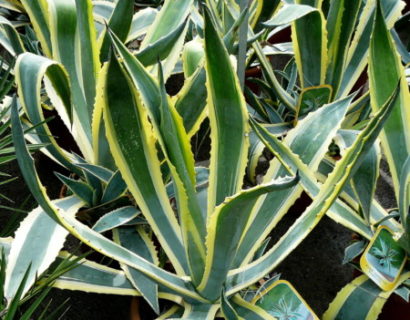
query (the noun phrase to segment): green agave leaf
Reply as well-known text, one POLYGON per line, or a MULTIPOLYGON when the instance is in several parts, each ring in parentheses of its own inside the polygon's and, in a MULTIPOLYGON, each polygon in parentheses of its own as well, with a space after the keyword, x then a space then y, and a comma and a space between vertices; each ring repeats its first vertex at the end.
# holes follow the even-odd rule
MULTIPOLYGON (((355 143, 347 150, 317 194, 312 203, 288 230, 284 236, 264 255, 259 259, 248 265, 232 271, 227 280, 227 295, 232 294, 251 284, 261 278, 281 262, 310 232, 317 224, 336 199, 341 190, 376 139, 381 130, 384 123, 390 114, 399 96, 399 86, 392 96, 378 113, 371 119, 366 127, 359 135, 355 143)), ((289 164, 301 161, 292 154, 285 144, 281 143, 255 122, 251 122, 253 127, 270 150, 281 159, 286 153, 286 157, 281 160, 284 166, 289 166, 289 164)), ((306 173, 300 169, 301 182, 305 179, 306 173)), ((288 172, 294 172, 289 167, 288 172)))
MULTIPOLYGON (((256 170, 259 160, 262 155, 263 151, 265 148, 264 144, 260 140, 256 133, 251 132, 249 138, 250 136, 250 147, 248 153, 248 160, 247 173, 248 177, 252 183, 256 184, 256 170)), ((284 136, 290 128, 288 124, 284 123, 268 125, 265 126, 269 132, 278 136, 284 136)))
MULTIPOLYGON (((256 55, 261 64, 261 66, 265 74, 268 83, 278 98, 285 106, 291 110, 296 111, 296 102, 294 98, 283 88, 275 75, 271 64, 268 59, 264 53, 260 43, 257 41, 252 44, 252 46, 256 55)), ((248 32, 254 37, 253 31, 248 32)))
MULTIPOLYGON (((352 98, 348 98, 343 100, 327 105, 312 113, 299 122, 295 129, 289 131, 283 142, 301 159, 298 161, 308 164, 298 168, 302 175, 302 185, 288 190, 284 190, 269 194, 259 200, 258 204, 255 208, 248 223, 243 237, 242 237, 235 261, 235 266, 238 267, 250 261, 254 255, 255 251, 293 204, 300 196, 303 190, 303 186, 313 198, 318 195, 319 186, 315 186, 316 178, 308 173, 316 171, 322 158, 323 158, 333 137, 340 126, 352 98), (310 181, 307 188, 305 183, 306 179, 310 181), (307 173, 308 177, 304 178, 307 173)), ((278 160, 274 160, 264 178, 265 183, 278 178, 287 174, 287 170, 282 166, 278 160)), ((342 211, 344 207, 340 207, 338 211, 342 211)), ((291 172, 296 174, 296 169, 291 172)), ((255 134, 259 134, 256 130, 255 134)))
MULTIPOLYGON (((370 43, 370 39, 374 22, 376 3, 376 1, 367 1, 359 14, 358 23, 355 30, 354 36, 348 51, 343 72, 338 91, 335 90, 334 94, 336 99, 347 95, 351 90, 365 68, 368 62, 370 43)), ((389 25, 393 25, 393 24, 401 14, 401 12, 404 6, 404 2, 395 0, 382 0, 381 4, 383 8, 384 17, 389 25)))
POLYGON ((299 97, 296 121, 307 114, 317 109, 330 102, 332 94, 332 88, 327 85, 320 85, 322 86, 310 87, 303 89, 299 97))
MULTIPOLYGON (((183 48, 185 36, 188 30, 188 16, 193 6, 193 0, 167 0, 156 17, 153 23, 148 30, 146 36, 141 44, 140 51, 148 50, 150 58, 150 59, 154 59, 154 64, 158 56, 165 60, 163 64, 164 78, 168 79, 180 57, 180 54, 183 48), (152 50, 147 49, 152 48, 152 50)), ((152 71, 156 72, 154 67, 152 71)))
POLYGON ((326 73, 326 67, 328 63, 327 50, 326 21, 321 11, 316 10, 311 12, 297 20, 292 25, 292 40, 294 48, 296 62, 298 66, 299 75, 302 87, 303 88, 324 84, 326 73))
POLYGON ((105 96, 104 116, 108 140, 116 163, 131 193, 134 197, 144 216, 149 222, 164 249, 179 273, 187 272, 185 251, 182 245, 181 230, 168 199, 161 175, 160 166, 155 145, 156 141, 149 123, 146 112, 131 85, 121 69, 116 59, 112 59, 106 69, 106 75, 107 82, 105 96))
POLYGON ((146 36, 143 41, 141 45, 141 50, 146 48, 165 36, 171 33, 181 25, 183 21, 185 21, 193 4, 193 0, 166 0, 162 8, 149 29, 146 36))
MULTIPOLYGON (((47 214, 40 206, 28 214, 27 218, 23 220, 19 228, 16 232, 8 257, 4 290, 6 299, 10 302, 17 293, 24 276, 26 276, 26 280, 22 292, 22 296, 26 293, 36 280, 37 276, 44 272, 56 258, 65 241, 68 232, 51 218, 47 214), (31 269, 26 274, 29 267, 31 269)), ((81 201, 70 199, 56 200, 53 204, 67 215, 74 215, 83 204, 81 201)))
MULTIPOLYGON (((140 296, 140 294, 129 281, 123 271, 111 268, 85 259, 80 259, 75 265, 75 267, 69 270, 59 277, 52 284, 53 287, 67 290, 79 290, 85 292, 122 295, 140 296)), ((73 260, 77 258, 66 252, 61 252, 55 264, 56 264, 62 259, 68 259, 73 260)))
MULTIPOLYGON (((50 21, 50 32, 53 52, 52 57, 63 65, 69 76, 69 80, 73 106, 72 115, 74 129, 70 126, 67 127, 74 133, 78 131, 78 136, 73 136, 86 159, 93 159, 93 152, 91 148, 91 122, 94 104, 88 104, 84 92, 81 70, 78 66, 82 64, 81 55, 86 55, 85 51, 80 54, 72 49, 78 47, 85 41, 80 40, 77 31, 77 24, 78 20, 75 0, 52 0, 47 2, 49 12, 48 17, 50 21)), ((86 61, 92 65, 94 61, 90 62, 86 61)), ((53 89, 58 90, 54 85, 53 89)))
MULTIPOLYGON (((206 301, 193 290, 190 282, 164 270, 156 266, 128 250, 116 244, 78 221, 74 217, 64 214, 55 207, 49 199, 44 188, 41 184, 35 169, 33 160, 27 150, 25 143, 21 124, 18 115, 18 111, 15 103, 12 109, 12 128, 13 140, 16 150, 18 162, 27 185, 30 189, 37 202, 49 216, 63 225, 73 235, 94 249, 103 254, 122 263, 124 263, 137 270, 142 272, 149 277, 168 288, 173 292, 177 292, 184 297, 189 297, 202 302, 206 301)), ((78 198, 77 202, 82 202, 78 198)))
POLYGON ((183 308, 178 305, 175 305, 173 306, 159 316, 156 320, 177 319, 182 316, 184 311, 183 308))
POLYGON ((87 170, 80 166, 84 165, 87 165, 87 163, 83 158, 78 155, 74 153, 75 160, 76 164, 75 165, 80 168, 82 169, 82 173, 85 178, 87 182, 94 190, 97 199, 100 199, 102 192, 102 188, 103 186, 100 179, 91 173, 87 170))
POLYGON ((114 34, 110 33, 113 46, 114 46, 115 50, 122 60, 123 65, 134 84, 138 89, 142 101, 144 105, 148 110, 150 117, 154 122, 154 124, 160 123, 160 116, 161 96, 158 82, 149 73, 144 67, 139 60, 134 57, 120 40, 114 34))
POLYGON ((236 311, 233 307, 230 302, 225 295, 225 293, 223 290, 221 297, 221 310, 226 320, 242 320, 245 318, 240 317, 236 311))
MULTIPOLYGON (((395 289, 388 291, 383 291, 372 281, 366 276, 366 275, 362 275, 354 280, 343 288, 337 295, 323 316, 324 320, 342 319, 344 320, 369 319, 376 319, 381 312, 384 305, 395 289)), ((410 277, 410 272, 404 272, 401 276, 396 287, 410 277)))
POLYGON ((129 74, 135 86, 142 91, 142 99, 148 108, 154 129, 171 171, 172 176, 178 190, 177 195, 183 238, 186 250, 190 252, 188 256, 190 259, 189 264, 194 282, 198 282, 203 271, 203 262, 205 254, 204 244, 205 234, 205 222, 199 206, 196 200, 195 191, 195 179, 193 155, 190 150, 189 141, 183 126, 182 120, 168 99, 164 91, 163 83, 161 83, 161 90, 153 79, 147 72, 137 59, 133 57, 114 35, 112 39, 117 50, 124 59, 124 66, 129 74))
POLYGON ((96 178, 107 183, 111 180, 114 174, 112 171, 101 166, 85 163, 78 163, 75 165, 83 169, 90 174, 96 178))
MULTIPOLYGON (((205 250, 204 244, 206 232, 205 227, 206 223, 196 196, 195 183, 195 179, 194 158, 190 148, 190 143, 182 122, 181 118, 169 100, 165 91, 162 75, 160 75, 161 97, 161 117, 159 125, 159 130, 162 137, 162 144, 165 157, 167 158, 173 180, 179 212, 180 221, 184 244, 187 254, 192 279, 195 284, 199 282, 204 270, 205 250)), ((160 66, 159 70, 162 71, 160 66)))
POLYGON ((100 63, 98 55, 97 37, 93 17, 93 4, 91 0, 75 0, 76 4, 77 22, 77 37, 76 42, 80 44, 80 55, 78 59, 81 63, 81 78, 82 76, 81 86, 84 91, 86 101, 89 108, 94 105, 96 94, 96 87, 98 75, 100 68, 100 63))
POLYGON ((409 156, 403 166, 401 170, 400 182, 399 201, 399 209, 401 217, 401 220, 406 231, 408 232, 410 227, 409 213, 410 199, 410 191, 409 193, 410 185, 410 156, 409 156))
POLYGON ((205 43, 206 63, 209 115, 211 130, 211 134, 210 187, 208 193, 208 217, 213 212, 214 208, 223 202, 225 198, 237 193, 242 187, 247 161, 247 153, 249 144, 246 103, 241 91, 238 79, 233 69, 227 52, 222 41, 216 31, 209 15, 205 10, 205 43))
POLYGON ((352 244, 346 248, 345 249, 344 254, 344 258, 342 264, 345 264, 352 261, 354 259, 362 254, 366 247, 366 243, 365 242, 361 240, 362 241, 357 241, 352 244))
POLYGON ((403 166, 401 173, 400 179, 399 200, 399 204, 400 220, 403 225, 404 233, 400 238, 399 242, 407 252, 410 252, 410 217, 409 213, 410 199, 410 191, 409 193, 410 185, 410 156, 409 156, 403 166))
MULTIPOLYGON (((114 241, 129 250, 139 255, 148 261, 157 265, 159 263, 156 250, 149 235, 140 227, 121 227, 114 230, 113 233, 114 241)), ((158 284, 153 281, 140 272, 131 268, 124 264, 121 264, 121 267, 124 271, 127 277, 133 285, 142 295, 157 314, 159 314, 158 289, 158 284)))
MULTIPOLYGON (((370 230, 369 223, 360 217, 356 211, 359 209, 359 204, 354 191, 350 184, 346 184, 340 196, 344 201, 337 200, 327 213, 328 216, 337 222, 342 224, 355 232, 370 240, 374 232, 370 230), (342 211, 338 209, 344 208, 344 217, 341 216, 342 211), (349 207, 356 208, 353 210, 349 207), (341 218, 345 220, 340 220, 341 218)), ((384 225, 388 226, 392 231, 398 232, 402 229, 400 225, 395 219, 387 219, 389 213, 373 198, 370 208, 370 221, 371 225, 379 224, 382 219, 384 225)), ((316 175, 320 181, 324 181, 326 176, 333 170, 334 163, 324 158, 319 168, 319 174, 316 175)))
MULTIPOLYGON (((370 211, 376 188, 377 181, 379 173, 379 167, 381 156, 381 152, 377 141, 365 157, 352 178, 351 184, 359 202, 367 222, 370 222, 370 211)), ((353 144, 357 136, 358 132, 349 131, 345 130, 341 130, 340 133, 347 147, 353 144)))
POLYGON ((97 21, 102 21, 104 20, 108 21, 114 10, 115 6, 115 5, 114 1, 105 0, 97 1, 93 0, 93 9, 94 19, 97 21))
POLYGON ((272 19, 262 23, 263 26, 268 27, 273 27, 291 23, 313 12, 319 10, 316 8, 308 5, 300 4, 284 4, 280 10, 274 15, 272 19))
MULTIPOLYGON (((108 22, 108 28, 114 32, 121 41, 125 42, 128 36, 130 30, 133 17, 134 7, 134 1, 130 0, 123 0, 117 2, 108 22)), ((109 35, 106 30, 100 37, 99 41, 100 45, 100 59, 103 63, 109 59, 110 40, 109 35)))
POLYGON ((141 63, 145 66, 149 66, 154 64, 158 62, 158 60, 163 60, 168 57, 178 39, 186 32, 186 28, 187 20, 185 20, 176 28, 173 31, 159 39, 154 43, 147 46, 136 54, 136 56, 141 63))
POLYGON ((250 303, 241 298, 239 295, 235 295, 230 301, 232 306, 240 317, 247 320, 276 320, 276 318, 271 315, 267 312, 261 308, 250 303))
POLYGON ((330 7, 327 19, 328 47, 328 62, 326 78, 326 83, 330 84, 334 88, 334 92, 338 92, 339 85, 342 78, 348 51, 353 35, 362 2, 358 1, 352 0, 337 0, 335 1, 330 1, 330 7))
POLYGON ((194 319, 214 319, 217 311, 218 311, 219 307, 219 305, 204 304, 190 304, 184 303, 184 308, 185 306, 184 312, 181 318, 173 318, 174 320, 181 319, 193 320, 194 319))
POLYGON ((140 10, 136 13, 134 15, 132 19, 130 30, 126 42, 127 43, 131 42, 146 33, 149 27, 151 26, 155 19, 157 14, 158 14, 158 10, 150 7, 140 10))
MULTIPOLYGON (((18 93, 23 107, 32 124, 44 123, 45 119, 42 113, 41 100, 40 94, 41 90, 41 81, 46 75, 56 90, 61 100, 61 104, 58 104, 58 110, 66 125, 70 126, 69 122, 72 112, 68 80, 68 76, 62 66, 51 60, 28 53, 24 53, 18 57, 15 68, 16 76, 16 82, 18 86, 18 93)), ((71 163, 72 159, 66 151, 60 148, 46 125, 36 127, 35 131, 41 143, 47 144, 47 150, 58 162, 72 171, 81 174, 81 172, 71 163)))
POLYGON ((94 224, 93 229, 97 232, 101 233, 121 226, 131 221, 142 213, 133 206, 125 206, 127 207, 122 207, 114 210, 104 215, 94 224))
POLYGON ((101 201, 101 203, 106 203, 116 199, 122 195, 126 191, 127 187, 123 179, 122 178, 120 171, 116 171, 112 176, 108 182, 108 183, 104 191, 101 201))
POLYGON ((49 19, 47 1, 43 0, 36 1, 24 0, 20 1, 29 17, 35 31, 36 35, 39 40, 41 44, 42 49, 47 57, 51 57, 52 53, 52 48, 50 30, 49 23, 50 23, 49 19))
POLYGON ((72 192, 84 201, 87 205, 88 206, 92 206, 93 202, 93 189, 87 184, 81 181, 73 179, 66 177, 63 175, 56 172, 55 173, 55 174, 72 192))
POLYGON ((398 80, 400 79, 401 90, 391 117, 387 121, 381 135, 382 148, 386 156, 392 177, 397 200, 398 200, 400 171, 407 158, 410 153, 410 95, 408 85, 404 75, 404 70, 399 57, 395 48, 394 42, 388 29, 382 13, 382 8, 380 2, 378 1, 375 20, 370 45, 369 70, 369 81, 370 87, 371 105, 374 112, 379 111, 394 91, 398 80))
POLYGON ((0 24, 3 28, 5 33, 5 37, 6 37, 10 44, 10 46, 6 46, 4 47, 8 50, 11 55, 16 56, 25 52, 26 50, 23 42, 19 34, 11 22, 4 17, 0 15, 0 24))
POLYGON ((262 23, 270 19, 274 13, 278 8, 280 4, 280 0, 258 0, 257 2, 257 6, 255 14, 250 19, 250 23, 253 28, 254 32, 256 33, 262 30, 264 27, 262 23))
POLYGON ((185 78, 189 78, 203 65, 202 62, 204 56, 204 52, 203 43, 199 37, 197 37, 192 40, 188 42, 184 45, 184 49, 182 53, 182 59, 184 74, 185 78))
POLYGON ((0 0, 0 7, 17 12, 21 13, 24 12, 24 9, 20 2, 17 0, 0 0))
POLYGON ((175 108, 181 116, 183 120, 185 130, 191 138, 199 129, 200 125, 206 116, 207 95, 206 80, 206 73, 204 68, 198 68, 192 76, 186 80, 181 90, 175 98, 175 108))
POLYGON ((208 233, 206 245, 207 249, 207 256, 204 275, 200 284, 197 289, 204 296, 213 301, 219 298, 227 275, 238 246, 238 242, 242 235, 243 230, 250 216, 253 207, 260 196, 264 194, 289 188, 294 186, 298 182, 299 178, 297 176, 293 178, 287 178, 275 181, 270 184, 258 186, 241 192, 232 197, 226 198, 224 202, 218 206, 210 217, 207 227, 208 233))

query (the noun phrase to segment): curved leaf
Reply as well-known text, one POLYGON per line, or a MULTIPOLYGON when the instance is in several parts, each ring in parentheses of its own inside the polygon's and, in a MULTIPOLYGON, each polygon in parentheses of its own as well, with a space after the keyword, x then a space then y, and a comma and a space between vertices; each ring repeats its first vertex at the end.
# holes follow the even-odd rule
MULTIPOLYGON (((16 233, 8 257, 4 290, 6 299, 9 301, 14 297, 22 280, 24 275, 28 276, 24 285, 23 294, 27 292, 34 283, 39 275, 43 273, 51 264, 56 258, 65 241, 68 232, 54 220, 50 218, 42 208, 38 207, 28 214, 27 218, 24 219, 16 233), (27 268, 31 269, 26 274, 27 268)), ((82 202, 72 198, 54 201, 53 205, 58 209, 68 215, 73 216, 83 204, 82 202)))

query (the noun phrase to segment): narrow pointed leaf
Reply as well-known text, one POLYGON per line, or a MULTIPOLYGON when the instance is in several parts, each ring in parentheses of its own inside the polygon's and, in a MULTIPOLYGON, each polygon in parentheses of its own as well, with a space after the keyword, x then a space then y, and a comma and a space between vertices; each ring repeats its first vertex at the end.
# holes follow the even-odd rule
POLYGON ((26 50, 22 40, 19 34, 11 22, 4 17, 0 15, 0 24, 4 29, 6 36, 10 43, 13 52, 10 52, 11 54, 16 56, 25 52, 26 50))
POLYGON ((114 210, 108 213, 103 216, 97 221, 93 227, 93 231, 94 230, 100 233, 110 230, 123 225, 137 217, 141 212, 132 206, 125 206, 127 207, 122 207, 114 210))
MULTIPOLYGON (((142 258, 99 234, 69 215, 65 215, 62 211, 57 210, 48 197, 40 181, 35 169, 34 162, 27 149, 24 139, 22 127, 18 115, 17 107, 14 103, 12 110, 12 130, 13 140, 16 150, 17 159, 26 183, 36 200, 48 215, 63 225, 69 232, 92 248, 103 254, 120 262, 128 265, 135 269, 140 271, 152 279, 170 289, 171 292, 177 292, 182 296, 189 297, 202 302, 207 301, 194 291, 190 282, 160 268, 142 258)), ((82 203, 80 199, 76 199, 78 203, 82 203)))
POLYGON ((241 192, 232 197, 228 198, 216 208, 209 220, 207 228, 208 229, 207 244, 207 257, 204 275, 198 289, 201 294, 212 301, 220 297, 221 291, 237 249, 239 240, 242 235, 243 230, 249 218, 252 208, 260 196, 266 193, 285 189, 294 186, 298 181, 298 177, 287 179, 275 181, 271 184, 258 186, 241 192))
MULTIPOLYGON (((353 145, 345 152, 333 171, 329 176, 310 206, 305 211, 288 230, 284 236, 263 256, 249 265, 234 271, 229 275, 227 289, 227 294, 234 293, 261 278, 278 265, 310 232, 317 224, 336 199, 343 187, 374 142, 391 112, 399 96, 399 86, 381 110, 371 119, 365 129, 361 132, 353 145)), ((289 157, 285 161, 289 163, 299 162, 291 154, 288 148, 256 123, 252 123, 253 127, 267 146, 272 152, 280 157, 286 152, 289 157)), ((301 179, 304 180, 305 172, 300 171, 301 179)), ((289 169, 291 173, 294 170, 289 169)))
POLYGON ((75 180, 64 176, 56 172, 56 176, 75 194, 80 198, 90 207, 93 203, 93 191, 91 187, 87 184, 81 181, 75 180))
MULTIPOLYGON (((349 47, 342 76, 338 90, 335 89, 335 97, 339 98, 347 95, 352 89, 367 65, 368 61, 370 46, 370 41, 375 15, 376 1, 367 1, 359 14, 358 22, 355 31, 354 36, 349 47)), ((393 25, 394 23, 400 15, 404 5, 404 1, 383 1, 381 2, 383 9, 384 17, 389 25, 393 25)))
MULTIPOLYGON (((57 256, 59 251, 63 245, 68 232, 51 218, 40 207, 33 210, 22 223, 16 232, 14 241, 13 241, 8 259, 5 283, 5 297, 10 301, 16 294, 19 286, 27 269, 30 267, 30 271, 26 274, 27 278, 22 293, 26 293, 33 284, 37 277, 47 269, 57 256)), ((59 200, 53 203, 58 209, 69 215, 74 215, 83 203, 69 199, 67 200, 59 200)))
POLYGON ((208 13, 205 13, 205 46, 209 114, 211 129, 210 187, 208 197, 208 216, 212 213, 215 207, 222 203, 226 197, 232 196, 241 189, 247 161, 247 153, 249 145, 246 103, 241 91, 238 79, 231 64, 229 57, 208 13))
POLYGON ((160 39, 169 34, 179 27, 182 23, 187 17, 189 13, 193 0, 166 0, 158 15, 156 17, 141 45, 142 50, 153 44, 160 39))
MULTIPOLYGON (((118 244, 139 255, 146 260, 158 265, 158 260, 157 253, 153 244, 147 233, 140 227, 137 228, 133 227, 122 227, 114 230, 114 239, 118 244)), ((120 265, 130 281, 133 285, 142 295, 157 314, 159 314, 158 289, 158 284, 140 272, 131 268, 124 264, 120 265)))
MULTIPOLYGON (((340 125, 352 99, 348 98, 343 100, 327 105, 316 111, 311 113, 298 123, 296 127, 288 132, 284 142, 295 153, 305 165, 297 168, 302 175, 301 184, 292 189, 279 191, 273 194, 268 194, 260 199, 249 221, 235 258, 235 267, 247 263, 252 259, 256 250, 297 199, 299 198, 304 188, 312 198, 316 197, 319 191, 319 186, 316 186, 316 179, 310 175, 304 176, 306 172, 312 172, 316 171, 322 158, 328 150, 328 146, 340 125), (307 179, 310 183, 304 183, 307 179), (320 131, 316 128, 321 127, 320 131)), ((264 178, 265 182, 278 178, 287 174, 286 168, 282 167, 278 160, 273 160, 267 173, 264 178)), ((336 208, 332 207, 337 212, 347 212, 346 206, 339 206, 336 208)), ((363 227, 368 228, 363 221, 363 227)), ((293 172, 295 175, 296 169, 293 172)))
POLYGON ((357 21, 361 4, 361 1, 351 0, 338 0, 330 2, 330 7, 327 19, 327 30, 329 39, 328 44, 328 54, 329 64, 327 67, 326 83, 330 84, 334 89, 334 93, 338 90, 342 75, 349 47, 357 21))
MULTIPOLYGON (((354 280, 343 288, 337 295, 323 316, 324 320, 342 319, 344 320, 369 319, 377 319, 382 310, 383 306, 394 291, 394 289, 389 291, 383 291, 365 275, 362 275, 354 280)), ((407 272, 403 274, 398 282, 398 285, 409 277, 410 273, 407 272)))
POLYGON ((47 1, 45 0, 34 1, 26 0, 21 0, 21 4, 23 5, 25 10, 29 16, 32 23, 37 36, 41 44, 43 50, 46 56, 51 57, 52 51, 51 37, 49 27, 49 17, 47 14, 47 1))
MULTIPOLYGON (((63 120, 69 125, 69 118, 72 113, 71 108, 71 103, 68 80, 68 77, 62 66, 53 61, 30 53, 26 53, 19 56, 16 63, 16 81, 18 85, 18 91, 21 103, 32 124, 43 123, 45 119, 42 113, 40 94, 41 88, 41 81, 46 74, 59 95, 62 108, 59 110, 63 120)), ((46 124, 38 127, 35 130, 41 143, 47 144, 47 149, 56 160, 74 172, 80 172, 71 163, 71 159, 65 150, 61 149, 57 144, 46 124)))
POLYGON ((391 117, 387 121, 381 135, 382 148, 386 156, 393 181, 396 197, 398 201, 400 171, 407 158, 410 153, 410 95, 408 85, 404 75, 404 69, 401 64, 401 61, 395 48, 394 42, 388 29, 381 10, 380 0, 378 2, 374 26, 370 46, 369 69, 369 79, 372 110, 377 113, 395 90, 396 83, 400 79, 401 90, 391 117))
POLYGON ((298 67, 299 75, 302 87, 303 88, 324 84, 326 75, 327 57, 327 42, 325 20, 322 13, 319 11, 312 11, 312 12, 294 22, 292 26, 292 39, 295 53, 295 57, 298 67))
POLYGON ((317 9, 313 7, 308 5, 298 4, 285 4, 274 16, 273 18, 263 23, 264 27, 273 27, 291 23, 292 22, 303 17, 312 12, 317 11, 317 9))
MULTIPOLYGON (((117 1, 116 5, 108 22, 108 26, 118 37, 122 42, 125 42, 128 36, 131 26, 133 15, 134 1, 130 0, 123 0, 121 1, 117 1)), ((109 35, 107 31, 105 31, 102 36, 101 42, 100 49, 100 60, 104 62, 108 60, 108 56, 110 47, 110 42, 109 35)))
POLYGON ((123 179, 122 178, 120 171, 117 171, 117 172, 113 174, 109 181, 104 191, 102 199, 101 198, 101 203, 105 203, 113 200, 119 197, 126 191, 127 187, 123 179))
POLYGON ((199 130, 200 125, 206 116, 206 107, 207 91, 205 83, 206 83, 206 74, 204 68, 198 68, 192 76, 186 80, 183 87, 176 97, 175 100, 175 107, 183 119, 185 129, 190 137, 199 130))
POLYGON ((145 109, 143 109, 138 97, 128 81, 115 58, 110 63, 106 70, 107 83, 106 87, 104 116, 108 140, 116 163, 122 175, 144 216, 149 222, 164 249, 179 273, 187 270, 185 251, 182 246, 181 231, 166 194, 166 190, 161 178, 160 166, 155 145, 156 141, 149 123, 145 109))

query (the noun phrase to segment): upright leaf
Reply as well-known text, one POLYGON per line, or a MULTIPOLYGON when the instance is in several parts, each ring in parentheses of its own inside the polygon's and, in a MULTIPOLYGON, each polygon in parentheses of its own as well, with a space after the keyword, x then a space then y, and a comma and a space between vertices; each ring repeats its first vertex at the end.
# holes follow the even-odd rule
POLYGON ((260 196, 267 193, 286 189, 295 185, 298 181, 298 176, 291 179, 287 178, 280 180, 274 181, 270 184, 263 185, 248 189, 241 192, 232 197, 228 198, 216 208, 209 220, 207 228, 208 233, 206 247, 207 245, 207 257, 204 275, 200 284, 197 289, 201 294, 211 301, 214 301, 221 296, 222 288, 234 257, 238 246, 238 242, 242 235, 245 226, 256 202, 260 196))
POLYGON ((327 30, 329 39, 328 44, 328 58, 329 60, 327 68, 326 83, 332 85, 335 93, 339 86, 348 50, 357 20, 358 15, 361 5, 361 1, 351 0, 336 0, 330 2, 330 7, 327 19, 327 30))
POLYGON ((123 178, 145 217, 149 222, 152 228, 175 267, 179 273, 188 272, 184 247, 182 246, 181 231, 168 199, 162 179, 156 147, 156 140, 152 133, 151 126, 148 121, 147 114, 140 101, 136 91, 130 85, 129 81, 114 57, 106 68, 104 76, 106 77, 104 116, 108 139, 114 158, 123 178))
MULTIPOLYGON (((130 0, 117 1, 117 2, 108 22, 108 26, 117 36, 122 42, 125 42, 128 36, 131 26, 133 16, 134 8, 134 1, 130 0)), ((108 56, 110 47, 110 41, 109 36, 107 31, 104 31, 99 40, 100 44, 100 60, 104 62, 108 60, 108 56)))
MULTIPOLYGON (((298 67, 300 79, 303 88, 325 84, 326 68, 328 62, 327 53, 327 40, 325 20, 321 11, 314 11, 292 23, 292 40, 294 48, 296 61, 298 67)), ((310 4, 308 0, 299 0, 299 4, 310 4)))
POLYGON ((382 147, 387 159, 392 176, 396 197, 398 201, 400 171, 407 158, 410 153, 410 95, 408 86, 401 61, 397 53, 394 43, 383 16, 380 1, 378 1, 375 20, 370 45, 369 70, 369 77, 371 101, 372 108, 375 112, 380 110, 395 89, 395 86, 400 78, 400 96, 397 100, 391 116, 386 123, 381 135, 382 147))
POLYGON ((213 212, 214 208, 223 202, 225 198, 235 194, 241 189, 247 161, 247 153, 249 145, 246 103, 241 91, 238 80, 232 66, 228 55, 208 13, 205 10, 205 47, 209 114, 211 129, 210 184, 208 198, 208 216, 213 212))

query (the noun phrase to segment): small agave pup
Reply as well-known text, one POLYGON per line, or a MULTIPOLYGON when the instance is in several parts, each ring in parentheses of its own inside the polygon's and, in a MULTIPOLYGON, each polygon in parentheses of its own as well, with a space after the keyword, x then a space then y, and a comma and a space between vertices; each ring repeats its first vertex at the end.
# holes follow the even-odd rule
MULTIPOLYGON (((244 98, 224 44, 206 10, 204 20, 205 65, 208 97, 207 108, 211 129, 211 158, 208 179, 203 177, 205 170, 195 168, 187 132, 172 100, 165 93, 161 66, 156 80, 135 56, 131 54, 114 33, 108 33, 113 49, 109 62, 105 64, 99 77, 97 106, 102 114, 110 151, 129 192, 138 207, 130 205, 109 213, 93 229, 76 218, 76 214, 80 208, 87 205, 82 189, 73 187, 73 195, 56 201, 50 200, 41 184, 25 145, 23 129, 14 103, 12 118, 12 130, 18 161, 27 184, 40 206, 38 210, 59 235, 64 238, 64 232, 69 232, 96 251, 119 262, 121 270, 111 268, 83 259, 78 267, 59 279, 54 286, 92 292, 142 295, 156 311, 160 311, 158 298, 174 301, 176 305, 159 318, 213 319, 219 310, 226 319, 275 319, 280 310, 299 314, 300 310, 286 308, 288 301, 281 300, 271 308, 268 297, 291 295, 292 287, 274 284, 258 292, 266 299, 246 295, 247 289, 269 274, 313 229, 328 210, 338 206, 337 197, 368 149, 372 146, 398 97, 397 90, 371 119, 352 145, 345 153, 323 185, 317 183, 314 173, 342 122, 353 97, 348 97, 327 105, 306 117, 282 142, 248 117, 244 98), (251 127, 276 156, 262 184, 246 190, 242 189, 249 145, 248 136, 251 127), (302 186, 309 189, 314 196, 314 201, 276 244, 265 253, 266 238, 301 192, 302 186), (170 174, 173 186, 167 189, 161 170, 166 167, 170 174), (162 263, 158 258, 158 249, 163 250, 170 263, 162 263), (138 214, 137 207, 146 222, 142 226, 133 220, 138 214), (176 195, 176 213, 168 198, 170 194, 176 195), (113 230, 113 238, 97 231, 113 230), (154 247, 152 234, 161 248, 154 247)), ((30 246, 24 239, 31 236, 23 231, 16 235, 17 248, 13 255, 14 260, 30 246)), ((45 243, 42 250, 44 264, 57 256, 58 250, 51 243, 45 243)), ((11 283, 21 275, 17 270, 8 276, 7 297, 11 297, 16 293, 11 283)), ((33 215, 22 228, 29 228, 39 222, 33 215)), ((87 166, 94 175, 104 177, 104 172, 95 167, 87 166)), ((295 295, 303 310, 303 299, 295 295)), ((307 315, 315 317, 308 309, 307 315)))

